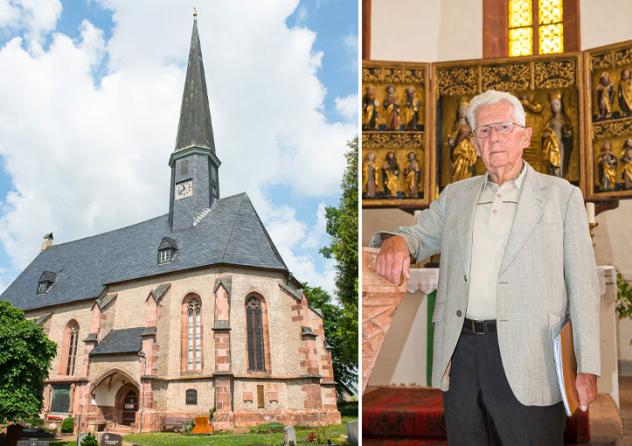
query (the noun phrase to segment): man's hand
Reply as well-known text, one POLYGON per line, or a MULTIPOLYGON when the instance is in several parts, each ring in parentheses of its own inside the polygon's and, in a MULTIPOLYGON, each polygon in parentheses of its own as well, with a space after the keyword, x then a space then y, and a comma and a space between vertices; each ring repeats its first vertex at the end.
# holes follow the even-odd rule
POLYGON ((580 410, 586 412, 588 405, 594 401, 597 396, 597 392, 596 375, 584 373, 577 373, 576 386, 579 398, 580 410))
POLYGON ((397 285, 401 283, 401 277, 402 273, 407 280, 409 277, 410 261, 410 257, 407 245, 404 239, 398 236, 392 236, 384 241, 376 261, 376 273, 397 285))

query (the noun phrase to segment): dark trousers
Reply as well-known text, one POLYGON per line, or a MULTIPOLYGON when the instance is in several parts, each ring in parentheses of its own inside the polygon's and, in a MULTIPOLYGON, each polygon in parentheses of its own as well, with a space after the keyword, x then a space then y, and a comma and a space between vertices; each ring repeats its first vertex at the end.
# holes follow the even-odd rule
POLYGON ((449 446, 523 446, 562 446, 565 424, 565 414, 562 402, 551 406, 524 406, 516 399, 509 385, 503 368, 496 334, 474 334, 464 331, 461 335, 452 358, 449 390, 443 394, 448 440, 449 446))

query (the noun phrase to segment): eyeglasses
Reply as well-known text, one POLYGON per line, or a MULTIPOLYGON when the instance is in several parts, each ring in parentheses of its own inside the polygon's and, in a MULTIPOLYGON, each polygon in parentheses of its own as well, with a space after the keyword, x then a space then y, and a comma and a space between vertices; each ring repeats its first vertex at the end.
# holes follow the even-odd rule
POLYGON ((502 122, 496 123, 480 126, 472 131, 472 135, 481 138, 485 138, 489 137, 493 127, 499 134, 506 135, 512 132, 516 126, 523 128, 525 127, 523 126, 511 121, 506 121, 502 122))

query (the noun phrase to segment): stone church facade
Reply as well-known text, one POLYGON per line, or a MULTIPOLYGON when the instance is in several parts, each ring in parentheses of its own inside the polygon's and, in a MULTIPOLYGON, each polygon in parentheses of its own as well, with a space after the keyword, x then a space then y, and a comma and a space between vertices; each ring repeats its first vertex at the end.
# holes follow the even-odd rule
POLYGON ((127 429, 137 431, 158 431, 207 414, 214 408, 213 426, 219 430, 274 421, 290 424, 317 425, 339 422, 331 353, 323 333, 323 314, 310 306, 297 281, 288 270, 246 194, 220 198, 218 167, 196 20, 194 23, 176 146, 170 158, 171 185, 169 213, 138 224, 55 246, 52 233, 45 236, 41 252, 0 297, 25 311, 27 317, 36 320, 59 348, 45 387, 43 416, 50 420, 73 416, 79 430, 127 429))

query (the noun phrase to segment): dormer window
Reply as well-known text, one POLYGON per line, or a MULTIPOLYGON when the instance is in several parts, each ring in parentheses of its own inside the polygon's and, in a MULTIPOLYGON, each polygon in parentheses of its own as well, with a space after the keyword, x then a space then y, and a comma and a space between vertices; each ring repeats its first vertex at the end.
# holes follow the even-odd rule
POLYGON ((168 237, 164 237, 161 242, 158 248, 158 263, 162 264, 171 262, 174 258, 177 250, 177 241, 168 237))
POLYGON ((56 280, 56 273, 48 271, 45 271, 40 277, 38 281, 37 294, 43 294, 47 293, 52 286, 56 280))

